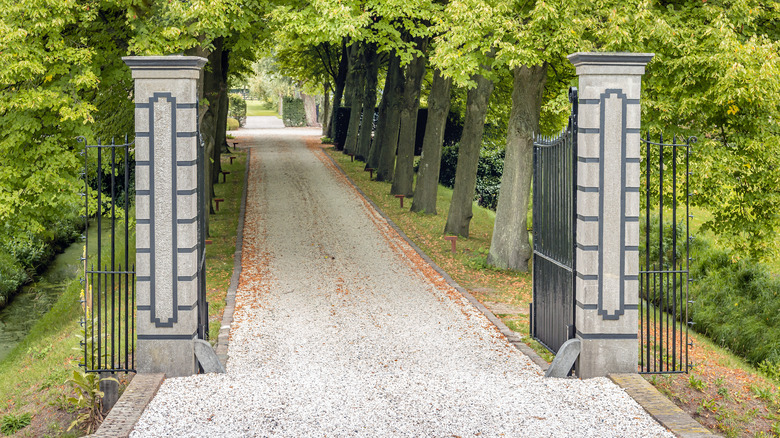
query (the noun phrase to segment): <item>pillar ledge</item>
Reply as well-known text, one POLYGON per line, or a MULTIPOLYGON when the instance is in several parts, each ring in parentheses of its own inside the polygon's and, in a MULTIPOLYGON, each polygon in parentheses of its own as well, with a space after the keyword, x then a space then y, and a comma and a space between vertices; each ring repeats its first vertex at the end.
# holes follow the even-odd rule
POLYGON ((201 70, 208 60, 205 58, 194 56, 172 55, 166 56, 129 56, 121 58, 131 70, 133 79, 182 78, 198 78, 201 70))
POLYGON ((645 66, 656 56, 652 53, 607 52, 578 52, 568 55, 568 59, 575 66, 577 75, 643 75, 645 72, 645 66))

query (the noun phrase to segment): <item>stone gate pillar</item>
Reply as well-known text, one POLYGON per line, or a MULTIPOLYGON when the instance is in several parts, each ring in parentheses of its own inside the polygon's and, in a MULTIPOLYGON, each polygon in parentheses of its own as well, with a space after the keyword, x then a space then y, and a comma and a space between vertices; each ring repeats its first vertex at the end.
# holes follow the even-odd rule
POLYGON ((198 79, 207 59, 188 56, 133 56, 122 58, 131 69, 135 83, 136 235, 136 326, 138 342, 135 351, 136 370, 141 373, 164 373, 169 377, 192 375, 197 371, 193 345, 197 329, 197 249, 199 220, 197 212, 197 123, 198 79))
POLYGON ((577 368, 580 378, 604 376, 610 373, 636 373, 638 364, 638 321, 639 259, 638 255, 640 199, 639 195, 640 173, 640 104, 641 78, 654 54, 616 53, 574 53, 568 57, 574 66, 579 77, 579 126, 578 137, 576 273, 576 337, 583 342, 577 368))

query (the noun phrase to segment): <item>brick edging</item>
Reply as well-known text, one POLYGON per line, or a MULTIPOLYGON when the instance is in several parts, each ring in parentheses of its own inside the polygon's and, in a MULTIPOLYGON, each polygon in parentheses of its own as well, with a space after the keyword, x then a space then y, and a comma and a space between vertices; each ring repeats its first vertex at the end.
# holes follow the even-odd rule
POLYGON ((612 381, 623 389, 647 411, 649 415, 677 436, 683 438, 718 437, 695 420, 666 397, 640 375, 633 374, 612 374, 608 376, 612 381))
POLYGON ((230 327, 233 321, 233 316, 235 311, 236 297, 236 293, 242 269, 243 232, 244 228, 247 198, 248 194, 248 187, 251 153, 251 148, 246 148, 245 172, 242 198, 240 207, 236 238, 236 245, 234 255, 234 265, 230 283, 225 299, 226 303, 223 313, 220 330, 215 348, 216 354, 225 369, 226 368, 228 354, 230 327))
POLYGON ((544 371, 548 369, 549 363, 539 356, 536 352, 523 342, 521 337, 515 332, 510 329, 491 311, 471 294, 457 283, 402 231, 360 188, 355 183, 332 157, 322 149, 320 149, 321 153, 331 160, 336 167, 360 195, 371 205, 374 210, 386 220, 390 227, 396 231, 412 248, 427 263, 452 287, 468 300, 471 304, 485 315, 507 339, 507 341, 525 355, 544 371))
POLYGON ((156 394, 165 377, 164 373, 151 373, 147 374, 136 374, 108 415, 94 434, 89 436, 94 438, 111 437, 128 437, 146 407, 156 394))

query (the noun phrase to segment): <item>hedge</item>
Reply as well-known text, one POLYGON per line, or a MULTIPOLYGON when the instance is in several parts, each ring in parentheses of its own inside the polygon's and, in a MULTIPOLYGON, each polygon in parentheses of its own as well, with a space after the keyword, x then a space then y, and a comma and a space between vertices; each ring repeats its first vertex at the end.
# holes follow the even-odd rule
MULTIPOLYGON (((757 261, 735 257, 729 250, 715 247, 711 241, 701 236, 696 236, 691 243, 691 254, 689 300, 688 312, 694 330, 705 335, 719 345, 742 357, 754 365, 775 368, 780 367, 780 278, 772 274, 766 265, 757 261)), ((671 222, 665 222, 664 227, 664 250, 663 259, 666 266, 671 265, 673 232, 671 222)), ((658 222, 657 217, 651 221, 651 246, 650 253, 651 263, 657 266, 658 254, 658 222)), ((684 228, 682 223, 677 226, 677 239, 678 243, 677 260, 685 261, 684 228)), ((652 290, 643 296, 657 306, 664 307, 656 290, 652 290)), ((684 320, 685 306, 679 306, 676 316, 679 322, 684 320)), ((640 261, 645 258, 644 237, 640 242, 640 261)), ((683 291, 684 283, 678 288, 678 293, 683 291)))
MULTIPOLYGON (((479 205, 490 209, 495 210, 497 203, 503 169, 505 150, 492 144, 486 144, 481 148, 478 165, 475 198, 479 205)), ((455 180, 459 143, 444 145, 442 152, 439 181, 442 185, 452 188, 455 180)))
POLYGON ((335 109, 333 125, 333 142, 336 150, 343 150, 346 139, 350 116, 351 112, 349 107, 339 107, 335 109))
POLYGON ((303 100, 294 98, 284 98, 283 103, 283 112, 282 116, 284 125, 287 127, 299 127, 306 126, 306 118, 303 100))
POLYGON ((229 94, 229 102, 228 117, 232 118, 238 121, 240 127, 245 126, 246 121, 247 107, 246 102, 242 95, 233 93, 234 94, 229 94))

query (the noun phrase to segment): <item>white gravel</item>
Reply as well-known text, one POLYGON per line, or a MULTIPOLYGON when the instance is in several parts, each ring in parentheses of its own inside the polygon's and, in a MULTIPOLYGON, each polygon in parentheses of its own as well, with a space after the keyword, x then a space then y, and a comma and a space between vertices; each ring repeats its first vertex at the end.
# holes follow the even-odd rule
POLYGON ((544 379, 539 368, 507 342, 491 323, 422 262, 349 185, 303 144, 304 135, 317 136, 319 130, 257 130, 251 170, 245 232, 243 268, 231 336, 227 373, 167 379, 137 424, 132 436, 220 437, 263 436, 308 437, 338 436, 393 437, 511 436, 546 437, 625 437, 672 436, 616 385, 603 378, 586 380, 544 379))

